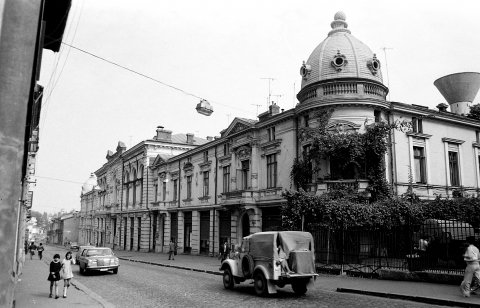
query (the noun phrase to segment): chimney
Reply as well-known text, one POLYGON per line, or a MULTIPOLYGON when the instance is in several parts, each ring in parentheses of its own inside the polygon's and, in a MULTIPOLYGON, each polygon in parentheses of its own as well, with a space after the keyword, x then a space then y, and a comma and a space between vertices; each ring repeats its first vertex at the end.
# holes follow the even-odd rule
POLYGON ((280 109, 280 107, 273 102, 272 103, 269 107, 270 115, 275 115, 279 113, 280 109))
POLYGON ((448 107, 448 105, 444 103, 441 103, 436 106, 440 112, 446 112, 448 107))
POLYGON ((188 133, 186 135, 187 140, 187 144, 193 144, 194 140, 194 134, 188 133))
POLYGON ((434 84, 446 100, 450 106, 451 112, 461 115, 467 115, 470 111, 470 107, 480 87, 480 73, 472 72, 465 72, 461 73, 457 73, 448 75, 435 80, 434 84))
POLYGON ((213 139, 213 137, 212 136, 208 136, 206 137, 207 141, 212 141, 213 139))
POLYGON ((157 126, 156 132, 157 134, 155 139, 159 141, 170 142, 172 142, 171 135, 172 135, 172 131, 166 130, 165 131, 163 126, 157 126))

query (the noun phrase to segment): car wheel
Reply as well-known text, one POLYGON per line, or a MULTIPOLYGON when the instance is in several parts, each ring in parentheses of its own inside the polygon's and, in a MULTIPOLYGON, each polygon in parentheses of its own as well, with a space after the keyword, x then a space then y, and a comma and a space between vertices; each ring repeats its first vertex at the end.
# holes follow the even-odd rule
POLYGON ((264 296, 266 295, 268 290, 267 281, 263 273, 261 272, 259 272, 254 275, 254 286, 256 294, 260 296, 264 296))
POLYGON ((230 290, 234 288, 234 279, 231 271, 230 268, 226 268, 223 274, 223 282, 225 289, 230 289, 230 290))
POLYGON ((304 295, 307 291, 307 282, 305 281, 297 281, 292 283, 292 288, 295 293, 295 294, 300 295, 304 295))
POLYGON ((113 274, 118 274, 118 268, 114 268, 116 269, 113 269, 113 272, 112 270, 113 274))

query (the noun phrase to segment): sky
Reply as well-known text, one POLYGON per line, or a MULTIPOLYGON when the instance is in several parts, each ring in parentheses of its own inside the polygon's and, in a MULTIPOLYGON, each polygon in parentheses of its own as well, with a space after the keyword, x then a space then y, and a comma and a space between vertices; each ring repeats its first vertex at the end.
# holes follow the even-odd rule
POLYGON ((174 1, 140 0, 134 2, 122 0, 73 0, 63 40, 64 44, 58 54, 44 49, 39 83, 45 87, 40 125, 40 140, 36 169, 37 183, 34 191, 33 210, 53 213, 80 209, 81 184, 106 162, 107 150, 115 151, 118 141, 123 141, 128 148, 155 135, 156 127, 160 125, 174 133, 192 133, 197 137, 217 136, 236 117, 256 119, 257 114, 266 111, 269 98, 286 110, 294 107, 301 82, 300 67, 317 45, 326 38, 335 12, 344 11, 351 34, 371 48, 381 62, 384 82, 390 89, 389 100, 410 104, 426 105, 432 108, 445 101, 432 82, 445 75, 465 71, 480 72, 480 22, 478 18, 480 2, 473 0, 441 1, 358 1, 279 0, 273 1, 246 0, 238 1, 212 0, 203 1, 187 0, 174 1), (197 113, 195 109, 201 97, 213 105, 214 113, 208 117, 197 113))

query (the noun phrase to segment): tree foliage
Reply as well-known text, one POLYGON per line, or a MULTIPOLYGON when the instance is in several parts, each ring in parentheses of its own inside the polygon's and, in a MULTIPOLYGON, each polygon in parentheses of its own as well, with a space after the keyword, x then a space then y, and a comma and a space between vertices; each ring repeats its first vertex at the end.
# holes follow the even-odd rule
POLYGON ((475 104, 470 107, 470 111, 468 115, 466 116, 468 117, 476 120, 480 120, 480 104, 475 104))

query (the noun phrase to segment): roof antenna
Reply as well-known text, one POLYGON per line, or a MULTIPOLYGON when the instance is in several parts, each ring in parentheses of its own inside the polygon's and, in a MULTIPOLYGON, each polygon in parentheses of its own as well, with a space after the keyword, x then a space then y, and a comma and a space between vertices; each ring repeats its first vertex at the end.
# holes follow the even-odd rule
POLYGON ((268 92, 267 108, 267 110, 271 101, 271 81, 276 80, 273 78, 269 77, 265 77, 263 78, 259 78, 261 79, 268 80, 268 87, 269 85, 268 92))
POLYGON ((390 100, 390 93, 389 80, 388 65, 387 58, 387 54, 386 50, 391 50, 394 48, 382 47, 384 48, 380 48, 384 51, 385 59, 385 65, 387 76, 387 86, 389 90, 388 95, 387 94, 389 102, 390 100))

